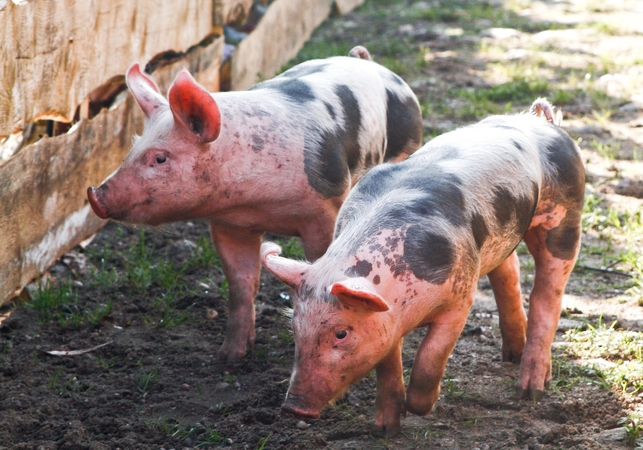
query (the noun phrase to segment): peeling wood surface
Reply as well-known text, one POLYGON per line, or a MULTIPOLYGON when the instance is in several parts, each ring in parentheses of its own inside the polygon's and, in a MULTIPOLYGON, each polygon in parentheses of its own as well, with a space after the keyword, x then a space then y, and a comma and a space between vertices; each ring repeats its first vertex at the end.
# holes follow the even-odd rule
POLYGON ((254 31, 239 44, 232 57, 231 66, 231 90, 243 90, 247 89, 262 79, 270 78, 279 72, 284 63, 294 57, 313 32, 330 14, 333 0, 275 0, 270 6, 254 31))
POLYGON ((229 24, 241 24, 247 17, 252 6, 254 0, 213 0, 214 4, 213 11, 213 25, 218 26, 229 24))
MULTIPOLYGON (((22 287, 41 274, 62 254, 99 229, 105 222, 96 217, 89 207, 86 196, 87 186, 97 185, 118 167, 129 150, 132 134, 142 132, 144 118, 142 113, 130 94, 120 105, 104 110, 91 120, 82 120, 68 133, 52 138, 45 138, 25 148, 0 168, 0 304, 17 294, 22 287)), ((219 80, 218 69, 222 60, 223 38, 219 37, 201 46, 193 47, 184 58, 160 66, 152 75, 163 92, 167 91, 171 82, 181 69, 187 68, 203 86, 212 91, 217 90, 219 80)))
POLYGON ((148 61, 158 53, 166 50, 185 51, 191 45, 200 41, 211 31, 213 0, 188 0, 173 2, 158 0, 120 0, 98 1, 74 0, 34 0, 21 2, 8 1, 0 11, 0 108, 0 137, 24 128, 26 124, 37 119, 71 120, 77 107, 91 91, 115 75, 123 74, 134 61, 148 61))

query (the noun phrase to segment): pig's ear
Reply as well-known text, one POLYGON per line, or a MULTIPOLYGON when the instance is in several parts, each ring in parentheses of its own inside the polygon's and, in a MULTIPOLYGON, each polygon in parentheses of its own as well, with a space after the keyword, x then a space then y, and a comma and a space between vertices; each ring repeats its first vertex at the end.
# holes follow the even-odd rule
POLYGON ((274 243, 270 242, 264 242, 261 246, 261 259, 265 267, 284 283, 294 288, 298 288, 301 284, 303 276, 308 270, 310 266, 307 262, 293 260, 279 256, 281 253, 281 247, 274 243))
POLYGON ((370 312, 383 312, 389 310, 388 304, 377 293, 372 283, 366 278, 361 277, 357 278, 350 278, 341 282, 334 283, 331 288, 331 294, 337 296, 338 300, 343 304, 370 312))
POLYGON ((168 96, 170 107, 174 116, 175 122, 178 122, 187 128, 196 138, 197 142, 204 144, 215 140, 219 136, 221 125, 221 121, 219 109, 211 94, 197 84, 188 71, 182 71, 175 80, 169 91, 168 96))
POLYGON ((148 119, 161 106, 168 104, 160 93, 159 89, 154 80, 149 77, 142 72, 138 63, 134 63, 129 69, 126 76, 126 82, 130 91, 148 119))

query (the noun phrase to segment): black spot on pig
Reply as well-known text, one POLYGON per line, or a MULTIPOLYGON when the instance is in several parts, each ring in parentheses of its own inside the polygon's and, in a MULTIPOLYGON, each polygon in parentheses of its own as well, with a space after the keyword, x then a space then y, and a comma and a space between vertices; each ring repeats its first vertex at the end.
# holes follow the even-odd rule
POLYGON ((307 129, 304 145, 304 170, 311 186, 326 198, 341 196, 348 187, 348 173, 353 171, 359 163, 360 153, 358 137, 361 126, 361 116, 359 104, 352 91, 346 85, 339 85, 334 88, 344 115, 343 123, 338 123, 334 130, 321 131, 317 129, 307 129))
POLYGON ((278 77, 272 80, 260 83, 251 88, 250 90, 271 89, 281 92, 291 100, 297 103, 305 103, 317 99, 309 85, 303 81, 297 78, 278 77))
POLYGON ((359 132, 362 125, 361 121, 361 113, 359 104, 351 89, 345 85, 339 85, 335 87, 335 93, 338 97, 344 114, 344 129, 342 138, 347 159, 348 167, 351 172, 355 169, 359 161, 360 155, 360 150, 358 140, 359 132))
POLYGON ((379 275, 375 275, 375 277, 373 279, 373 284, 375 285, 379 285, 381 281, 380 277, 379 275))
POLYGON ((363 260, 359 260, 355 265, 345 270, 345 275, 350 276, 365 277, 369 275, 372 270, 372 265, 370 262, 363 260))
POLYGON ((511 142, 514 147, 520 151, 524 151, 524 149, 520 143, 517 140, 513 139, 512 138, 511 142))
POLYGON ((290 69, 282 74, 281 77, 295 78, 302 77, 316 73, 323 72, 328 65, 329 64, 300 64, 290 69))
POLYGON ((471 220, 471 228, 478 251, 483 246, 486 239, 489 235, 489 230, 487 226, 486 222, 482 216, 478 213, 473 213, 471 220))
POLYGON ((494 197, 492 203, 496 218, 501 227, 511 226, 515 226, 516 234, 522 237, 528 228, 534 213, 538 199, 538 185, 533 181, 531 191, 524 192, 521 194, 512 192, 509 188, 502 186, 498 186, 494 188, 494 197))
POLYGON ((335 110, 331 104, 325 101, 324 100, 324 104, 332 120, 335 120, 336 116, 335 110))
MULTIPOLYGON (((396 158, 405 150, 408 145, 414 144, 418 146, 422 143, 422 128, 421 113, 419 107, 413 97, 400 98, 397 94, 387 89, 387 134, 388 142, 385 154, 385 160, 396 158)), ((409 150, 414 151, 415 147, 409 150)))
POLYGON ((557 140, 548 142, 546 148, 546 157, 550 164, 555 168, 559 182, 562 189, 560 194, 556 195, 557 202, 567 206, 573 204, 582 203, 584 194, 585 178, 585 174, 583 165, 574 143, 572 139, 562 130, 558 127, 552 126, 560 137, 557 140))
POLYGON ((403 80, 396 74, 392 72, 388 72, 388 74, 391 80, 395 83, 399 85, 403 85, 405 84, 403 80))
POLYGON ((494 207, 495 216, 499 224, 504 227, 511 221, 514 210, 513 206, 515 201, 513 194, 509 189, 498 185, 494 190, 493 209, 494 207))
POLYGON ((444 236, 436 234, 424 227, 419 226, 412 226, 407 230, 406 237, 404 244, 404 260, 408 265, 413 274, 418 278, 434 284, 443 284, 449 277, 452 271, 455 260, 455 250, 451 242, 444 236))
POLYGON ((546 243, 548 249, 554 257, 565 260, 573 260, 576 255, 576 251, 580 237, 580 211, 576 211, 568 210, 566 216, 557 227, 552 229, 547 232, 546 243))
POLYGON ((264 147, 264 140, 259 136, 253 133, 252 138, 252 148, 255 153, 257 153, 261 152, 264 147))

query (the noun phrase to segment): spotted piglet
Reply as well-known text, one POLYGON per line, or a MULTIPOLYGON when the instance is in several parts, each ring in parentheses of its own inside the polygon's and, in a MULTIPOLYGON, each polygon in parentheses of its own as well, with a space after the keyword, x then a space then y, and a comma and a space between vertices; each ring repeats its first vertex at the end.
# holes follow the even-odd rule
MULTIPOLYGON (((425 416, 432 410, 440 391, 440 382, 449 356, 465 324, 481 275, 489 276, 499 310, 503 360, 521 364, 517 388, 518 396, 540 397, 552 375, 550 347, 557 327, 563 292, 578 253, 585 174, 578 149, 573 140, 556 125, 533 114, 493 117, 435 138, 402 163, 376 166, 357 184, 341 207, 333 241, 325 255, 312 264, 282 258, 278 245, 269 242, 262 244, 262 259, 265 266, 285 283, 295 288, 293 323, 296 348, 295 365, 283 409, 300 417, 317 419, 323 406, 375 368, 377 381, 374 431, 393 435, 400 430, 400 417, 407 412, 425 416), (522 238, 534 258, 536 271, 527 318, 521 301, 519 263, 515 250, 522 238), (405 391, 401 353, 403 335, 418 327, 427 327, 427 333, 417 352, 408 386, 405 391)), ((551 105, 539 98, 534 109, 552 118, 551 105)))
POLYGON ((146 115, 143 135, 136 139, 122 166, 97 189, 88 188, 89 203, 99 217, 153 225, 186 219, 208 219, 211 224, 211 234, 229 282, 229 314, 225 339, 219 354, 221 359, 232 360, 242 357, 255 340, 253 301, 259 285, 261 239, 265 232, 301 237, 307 259, 313 260, 321 256, 332 240, 334 224, 339 208, 351 188, 369 168, 384 161, 400 161, 422 145, 422 127, 420 110, 416 97, 406 83, 392 72, 372 61, 366 49, 360 46, 351 52, 357 57, 336 57, 305 62, 245 92, 208 93, 185 71, 179 74, 170 88, 167 101, 161 94, 155 82, 141 71, 137 63, 127 73, 127 86, 146 115))

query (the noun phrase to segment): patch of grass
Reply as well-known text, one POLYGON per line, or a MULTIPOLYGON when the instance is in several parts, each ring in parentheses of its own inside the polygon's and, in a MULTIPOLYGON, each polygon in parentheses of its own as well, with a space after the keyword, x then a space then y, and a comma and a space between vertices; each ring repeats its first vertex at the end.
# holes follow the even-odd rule
POLYGON ((466 101, 464 105, 456 104, 451 113, 456 116, 462 119, 479 119, 491 114, 497 114, 510 111, 514 103, 521 104, 531 104, 537 97, 546 96, 549 90, 549 84, 547 80, 534 79, 532 80, 523 78, 516 80, 496 85, 491 87, 473 90, 467 89, 452 89, 448 91, 450 95, 462 99, 466 101))
POLYGON ((74 329, 78 330, 89 324, 96 326, 100 326, 104 318, 111 314, 112 306, 111 301, 106 304, 99 305, 92 309, 82 309, 79 305, 78 293, 74 292, 69 282, 62 282, 57 285, 46 283, 39 283, 36 291, 33 295, 32 301, 25 303, 26 307, 34 310, 39 313, 39 323, 45 324, 55 321, 62 327, 74 329))
POLYGON ((112 369, 115 366, 116 362, 119 358, 119 356, 115 356, 109 359, 102 358, 101 356, 98 356, 97 360, 100 366, 103 370, 108 371, 112 369))
POLYGON ((177 301, 182 294, 182 289, 169 289, 154 300, 152 304, 156 309, 160 317, 156 323, 156 327, 169 329, 177 326, 188 320, 189 316, 188 310, 180 310, 176 308, 177 301))
POLYGON ((229 440, 220 435, 218 431, 210 429, 206 430, 206 434, 205 438, 200 438, 198 443, 196 447, 199 448, 208 445, 219 445, 223 443, 228 443, 229 440))
POLYGON ((257 444, 257 450, 263 450, 265 447, 268 441, 272 435, 272 432, 265 437, 260 439, 257 444))
POLYGON ((39 323, 45 324, 58 317, 60 313, 60 309, 65 306, 69 307, 75 305, 78 300, 77 294, 73 292, 70 282, 62 282, 56 285, 48 282, 39 282, 37 286, 37 291, 33 294, 33 300, 24 304, 28 308, 37 311, 39 315, 39 323))
POLYGON ((289 330, 279 330, 278 335, 279 339, 285 344, 290 344, 294 343, 294 334, 289 330))
POLYGON ((145 230, 141 229, 140 238, 137 244, 132 247, 125 260, 125 269, 130 282, 139 293, 145 292, 151 285, 153 281, 153 248, 148 248, 145 243, 145 230))
POLYGON ((621 150, 621 145, 619 141, 614 141, 611 143, 603 143, 595 139, 592 139, 589 144, 591 148, 595 150, 599 155, 609 160, 614 160, 618 158, 620 154, 621 150))
POLYGON ((201 236, 198 240, 196 245, 197 245, 193 258, 189 264, 191 267, 208 269, 207 268, 221 265, 218 254, 215 249, 211 239, 205 236, 201 236))
POLYGON ((627 438, 626 442, 628 445, 637 446, 637 448, 643 448, 643 420, 641 420, 641 416, 638 414, 631 414, 617 423, 624 427, 627 434, 627 438))
POLYGON ((565 335, 566 343, 563 348, 565 355, 581 360, 581 367, 587 377, 592 378, 599 384, 607 389, 616 390, 633 395, 643 391, 643 333, 638 332, 615 329, 616 322, 608 326, 600 320, 596 326, 589 324, 582 328, 569 330, 565 335))
POLYGON ((137 389, 140 393, 144 395, 148 393, 151 388, 152 384, 158 379, 158 372, 156 369, 151 372, 147 374, 141 374, 137 377, 137 381, 136 385, 137 389))
POLYGON ((304 251, 300 239, 293 237, 289 238, 280 238, 276 240, 276 243, 281 246, 282 250, 282 256, 286 258, 293 259, 305 259, 304 251))
POLYGON ((450 399, 461 397, 465 395, 465 391, 464 391, 458 387, 459 380, 453 378, 449 375, 445 373, 442 385, 447 397, 450 399))

